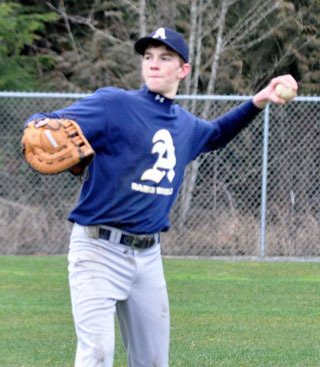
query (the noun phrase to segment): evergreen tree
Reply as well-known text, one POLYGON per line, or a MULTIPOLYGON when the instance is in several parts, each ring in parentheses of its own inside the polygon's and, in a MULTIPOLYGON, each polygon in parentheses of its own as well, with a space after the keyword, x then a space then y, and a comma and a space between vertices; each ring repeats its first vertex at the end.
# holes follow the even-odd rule
POLYGON ((41 33, 44 29, 44 23, 54 21, 57 17, 55 13, 51 12, 42 13, 32 12, 33 9, 27 6, 23 6, 14 2, 1 2, 0 7, 0 90, 28 90, 38 88, 38 79, 39 71, 47 68, 52 65, 52 58, 47 55, 37 54, 33 52, 33 48, 36 42, 41 39, 41 33))

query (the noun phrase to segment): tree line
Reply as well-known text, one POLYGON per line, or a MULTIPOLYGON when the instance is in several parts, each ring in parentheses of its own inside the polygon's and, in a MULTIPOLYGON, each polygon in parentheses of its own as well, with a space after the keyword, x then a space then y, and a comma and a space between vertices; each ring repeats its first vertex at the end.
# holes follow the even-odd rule
POLYGON ((134 53, 133 44, 135 40, 161 26, 172 27, 183 33, 189 44, 192 73, 181 87, 180 93, 193 94, 251 94, 263 87, 272 76, 289 72, 299 81, 300 93, 307 95, 320 95, 320 0, 314 0, 178 0, 174 1, 134 0, 94 0, 83 2, 72 0, 10 0, 0 2, 0 90, 39 91, 88 92, 106 85, 114 85, 125 88, 136 88, 140 86, 139 56, 134 53))

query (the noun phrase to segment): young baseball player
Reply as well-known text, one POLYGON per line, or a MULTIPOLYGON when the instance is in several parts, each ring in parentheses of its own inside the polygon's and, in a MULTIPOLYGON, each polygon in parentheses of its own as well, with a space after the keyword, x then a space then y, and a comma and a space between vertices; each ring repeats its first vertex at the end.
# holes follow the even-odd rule
POLYGON ((149 35, 138 40, 134 46, 137 53, 142 55, 142 76, 144 83, 141 89, 128 91, 112 87, 101 88, 91 95, 63 109, 50 113, 39 113, 30 117, 28 122, 37 119, 73 119, 78 123, 95 152, 95 156, 88 168, 77 204, 70 214, 69 219, 73 224, 68 257, 68 266, 73 315, 77 337, 75 367, 112 367, 115 347, 114 321, 117 316, 130 367, 167 367, 169 363, 169 305, 160 249, 160 233, 169 230, 169 213, 178 193, 186 165, 202 153, 223 147, 254 119, 269 102, 280 104, 287 102, 276 94, 275 86, 280 83, 285 87, 297 91, 297 82, 289 75, 277 77, 251 99, 222 116, 212 121, 206 121, 193 115, 174 103, 179 84, 190 72, 188 48, 181 34, 169 28, 160 28, 149 35))

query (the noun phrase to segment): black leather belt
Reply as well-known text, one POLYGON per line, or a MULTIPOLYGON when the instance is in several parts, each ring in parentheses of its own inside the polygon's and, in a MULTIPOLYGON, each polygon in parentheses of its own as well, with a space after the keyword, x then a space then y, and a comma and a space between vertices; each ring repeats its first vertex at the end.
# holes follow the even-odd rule
MULTIPOLYGON (((152 247, 155 243, 159 241, 159 234, 155 235, 134 235, 126 233, 122 233, 119 239, 118 243, 123 245, 140 249, 146 249, 152 247)), ((109 229, 101 227, 99 229, 99 238, 106 240, 110 239, 112 233, 112 229, 109 229)))

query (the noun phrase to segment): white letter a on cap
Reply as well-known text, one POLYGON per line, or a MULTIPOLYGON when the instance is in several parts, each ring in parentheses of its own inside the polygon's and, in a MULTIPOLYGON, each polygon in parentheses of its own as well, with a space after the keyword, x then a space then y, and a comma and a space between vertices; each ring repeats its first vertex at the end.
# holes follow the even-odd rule
POLYGON ((165 39, 167 38, 165 33, 165 29, 163 28, 158 28, 155 32, 155 34, 151 37, 154 38, 158 38, 165 39))

